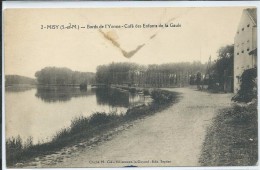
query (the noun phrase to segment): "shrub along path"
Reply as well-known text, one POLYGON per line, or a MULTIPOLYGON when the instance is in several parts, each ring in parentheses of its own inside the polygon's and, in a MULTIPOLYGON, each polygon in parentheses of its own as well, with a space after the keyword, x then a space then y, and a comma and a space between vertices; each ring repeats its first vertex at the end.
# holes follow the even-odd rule
POLYGON ((204 143, 200 160, 201 166, 252 166, 256 165, 258 158, 258 142, 257 131, 258 127, 257 110, 257 102, 255 101, 250 104, 246 105, 235 105, 230 108, 222 109, 214 119, 212 124, 208 130, 204 143))
POLYGON ((203 141, 206 135, 206 130, 218 110, 230 106, 232 94, 211 94, 204 92, 197 91, 189 88, 181 88, 177 89, 169 89, 167 90, 180 92, 182 97, 178 103, 152 116, 140 119, 116 129, 116 135, 108 135, 96 145, 89 146, 85 143, 81 143, 77 145, 65 148, 56 153, 42 157, 37 157, 34 162, 30 162, 25 166, 30 167, 108 167, 139 166, 199 166, 199 159, 203 141))

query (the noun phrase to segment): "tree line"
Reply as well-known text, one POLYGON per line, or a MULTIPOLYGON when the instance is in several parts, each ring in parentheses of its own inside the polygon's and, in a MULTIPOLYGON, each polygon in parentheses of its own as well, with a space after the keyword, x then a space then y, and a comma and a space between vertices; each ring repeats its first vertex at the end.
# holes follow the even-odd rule
POLYGON ((34 85, 36 84, 36 80, 32 78, 27 77, 18 75, 6 75, 5 78, 5 84, 6 86, 15 85, 34 85))
POLYGON ((143 86, 158 87, 171 87, 178 86, 176 87, 184 86, 189 84, 194 85, 208 85, 208 90, 221 91, 233 91, 233 82, 234 48, 234 44, 231 45, 227 45, 219 48, 217 52, 217 59, 211 62, 211 57, 207 63, 203 64, 200 62, 184 62, 180 63, 154 64, 146 66, 144 65, 139 65, 135 63, 113 63, 106 65, 102 65, 97 67, 96 78, 97 83, 112 84, 123 84, 143 86))
POLYGON ((202 64, 201 62, 195 62, 191 63, 189 62, 175 63, 159 64, 161 65, 155 64, 149 65, 147 66, 134 63, 122 62, 116 63, 112 63, 107 65, 101 65, 97 67, 96 78, 97 83, 110 84, 121 84, 141 86, 160 87, 184 86, 190 83, 190 78, 195 75, 199 72, 205 73, 206 69, 206 64, 202 64))
POLYGON ((38 84, 47 85, 79 85, 83 83, 86 84, 90 84, 95 82, 95 73, 87 72, 72 71, 71 69, 64 67, 61 68, 57 67, 46 67, 37 72, 36 71, 35 76, 37 79, 38 84))

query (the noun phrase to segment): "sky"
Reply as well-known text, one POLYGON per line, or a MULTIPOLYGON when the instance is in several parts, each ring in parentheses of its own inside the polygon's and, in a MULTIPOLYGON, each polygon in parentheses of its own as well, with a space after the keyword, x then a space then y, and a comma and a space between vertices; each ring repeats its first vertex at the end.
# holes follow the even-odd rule
POLYGON ((135 8, 99 9, 10 9, 4 10, 4 46, 5 74, 16 74, 30 77, 34 77, 35 72, 47 66, 66 67, 76 71, 89 72, 95 72, 98 65, 108 64, 114 62, 134 62, 140 64, 159 64, 173 62, 187 62, 200 61, 205 64, 212 55, 212 60, 216 59, 218 49, 223 46, 233 44, 234 38, 241 15, 244 7, 211 7, 195 8, 173 7, 171 8, 135 8), (103 25, 107 24, 118 25, 133 24, 134 28, 113 28, 69 30, 53 29, 41 29, 41 25, 69 25, 69 23, 82 26, 93 25, 103 25), (158 25, 158 24, 178 24, 182 27, 144 28, 135 28, 135 24, 143 26, 143 24, 158 25))

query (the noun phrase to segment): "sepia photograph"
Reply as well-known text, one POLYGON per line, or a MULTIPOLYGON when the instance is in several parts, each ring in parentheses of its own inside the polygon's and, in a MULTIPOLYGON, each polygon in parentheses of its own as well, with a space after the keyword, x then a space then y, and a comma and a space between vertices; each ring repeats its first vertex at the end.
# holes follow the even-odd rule
POLYGON ((6 168, 110 168, 133 167, 177 167, 258 166, 257 55, 257 6, 219 6, 217 7, 137 7, 99 8, 8 8, 3 11, 4 47, 4 102, 5 128, 4 145, 6 168))

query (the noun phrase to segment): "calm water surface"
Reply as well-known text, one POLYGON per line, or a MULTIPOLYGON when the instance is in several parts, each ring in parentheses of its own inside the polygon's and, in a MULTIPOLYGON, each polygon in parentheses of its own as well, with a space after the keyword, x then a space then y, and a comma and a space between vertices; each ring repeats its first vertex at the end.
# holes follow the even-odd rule
POLYGON ((25 89, 17 88, 6 88, 5 98, 6 104, 6 137, 8 138, 20 135, 23 140, 25 140, 32 135, 34 143, 41 142, 45 142, 50 140, 56 132, 65 127, 69 127, 72 119, 82 115, 87 117, 96 112, 117 112, 118 114, 126 112, 127 108, 140 104, 144 104, 152 100, 142 95, 134 94, 116 89, 92 89, 90 88, 86 91, 82 91, 78 88, 66 87, 54 87, 50 88, 42 87, 30 88, 25 89))

